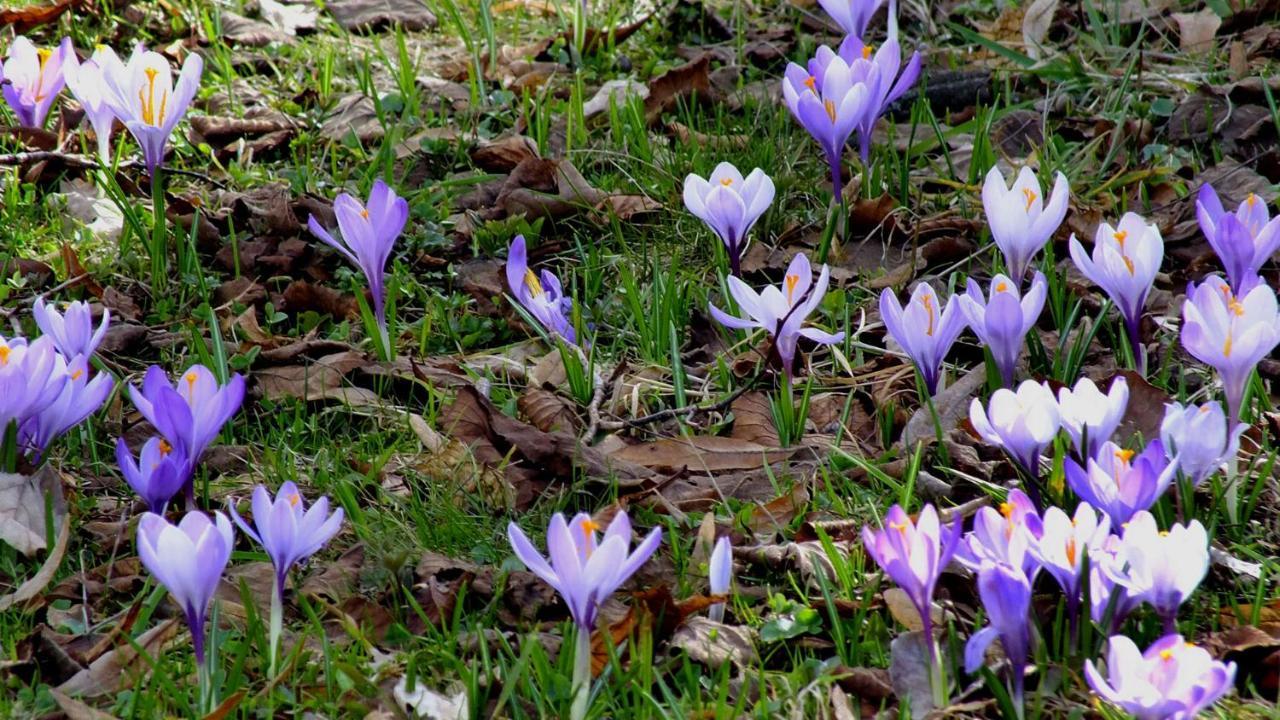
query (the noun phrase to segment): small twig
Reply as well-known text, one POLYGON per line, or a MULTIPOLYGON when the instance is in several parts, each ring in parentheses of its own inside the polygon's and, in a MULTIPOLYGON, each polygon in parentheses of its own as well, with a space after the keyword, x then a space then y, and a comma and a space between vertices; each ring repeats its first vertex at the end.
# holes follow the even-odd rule
MULTIPOLYGON (((0 154, 0 166, 20 165, 51 160, 59 160, 72 167, 90 170, 118 170, 141 166, 141 161, 135 160, 123 161, 111 166, 104 165, 87 156, 56 151, 31 151, 18 153, 0 154)), ((176 168, 166 167, 166 171, 170 173, 195 178, 221 189, 228 189, 226 184, 207 175, 196 171, 176 168)))
POLYGON ((630 427, 637 427, 655 422, 698 414, 711 413, 721 411, 727 408, 736 400, 752 388, 763 373, 761 370, 731 393, 715 403, 708 405, 693 405, 677 408, 670 408, 644 416, 620 421, 601 421, 598 425, 598 429, 608 432, 615 431, 630 427))

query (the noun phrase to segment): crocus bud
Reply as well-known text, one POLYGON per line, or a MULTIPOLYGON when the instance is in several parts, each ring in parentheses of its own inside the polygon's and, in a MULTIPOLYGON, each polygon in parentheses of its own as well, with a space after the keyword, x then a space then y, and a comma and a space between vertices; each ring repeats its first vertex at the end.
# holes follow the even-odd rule
POLYGON ((1280 248, 1280 216, 1271 219, 1266 202, 1253 193, 1249 193, 1234 213, 1227 212, 1210 184, 1206 183, 1201 186, 1196 203, 1197 218, 1202 231, 1221 261, 1233 287, 1240 293, 1244 293, 1259 281, 1258 274, 1261 268, 1280 248))
POLYGON ((959 296, 960 305, 969 326, 990 351, 1006 388, 1013 385, 1017 361, 1025 344, 1026 336, 1036 324, 1044 305, 1047 285, 1043 274, 1037 272, 1028 292, 1024 295, 1019 291, 1017 284, 1004 275, 997 275, 991 280, 989 300, 983 293, 980 285, 975 280, 969 279, 966 294, 959 296))
POLYGON ((1068 207, 1070 191, 1067 179, 1061 172, 1057 173, 1051 194, 1046 196, 1036 175, 1030 168, 1023 167, 1010 187, 997 167, 993 166, 987 173, 982 190, 983 205, 993 240, 1003 254, 1006 267, 1015 285, 1020 285, 1035 257, 1051 238, 1064 220, 1068 207))
POLYGON ((686 208, 693 214, 703 220, 724 243, 733 275, 741 277, 740 260, 746 249, 748 233, 762 214, 766 211, 774 199, 775 189, 772 180, 759 168, 753 169, 745 179, 734 165, 721 161, 707 180, 693 174, 687 175, 684 182, 683 197, 686 208))
POLYGON ((1058 392, 1058 409, 1063 427, 1069 435, 1078 456, 1083 459, 1095 457, 1102 445, 1112 439, 1125 414, 1129 397, 1128 381, 1122 376, 1117 376, 1112 382, 1106 395, 1101 392, 1092 380, 1085 378, 1080 379, 1073 388, 1061 388, 1058 392))
POLYGON ((1179 469, 1196 487, 1235 456, 1238 450, 1240 437, 1246 428, 1242 423, 1229 429, 1226 416, 1218 402, 1210 401, 1198 406, 1190 405, 1184 406, 1176 402, 1167 404, 1160 430, 1161 441, 1169 458, 1177 457, 1179 469))
POLYGON ((55 49, 38 49, 24 36, 17 36, 10 45, 8 57, 0 64, 0 79, 3 83, 3 95, 22 127, 38 129, 43 128, 50 109, 65 84, 64 68, 75 52, 70 37, 64 38, 55 49))
POLYGON ((965 326, 965 320, 956 297, 949 298, 944 306, 927 282, 917 284, 905 309, 890 289, 886 288, 881 294, 879 307, 886 329, 916 366, 930 395, 937 394, 944 359, 965 326))
POLYGON ((971 424, 984 441, 1001 448, 1032 477, 1038 477, 1040 460, 1044 450, 1053 440, 1060 429, 1058 407, 1048 387, 1033 380, 1025 380, 1015 391, 1003 388, 996 390, 991 396, 986 406, 977 397, 971 401, 969 417, 971 424))
POLYGON ((37 298, 33 306, 33 317, 42 334, 50 337, 56 348, 68 361, 79 356, 89 357, 95 352, 107 332, 110 321, 110 311, 104 308, 101 322, 95 328, 92 318, 91 309, 88 303, 79 301, 68 303, 63 313, 59 313, 56 308, 44 302, 42 298, 37 298))
MULTIPOLYGON (((726 596, 730 591, 733 569, 733 559, 730 539, 726 536, 719 538, 714 547, 709 560, 709 571, 710 593, 716 596, 726 596)), ((723 622, 725 603, 715 603, 709 609, 709 617, 716 622, 723 622)))
POLYGON ((1139 333, 1141 318, 1147 298, 1163 259, 1163 242, 1159 229, 1134 213, 1126 213, 1115 228, 1104 222, 1098 226, 1091 256, 1086 254, 1080 242, 1073 234, 1070 240, 1070 254, 1077 268, 1091 281, 1102 288, 1116 305, 1125 323, 1134 357, 1141 372, 1145 372, 1145 353, 1139 333))

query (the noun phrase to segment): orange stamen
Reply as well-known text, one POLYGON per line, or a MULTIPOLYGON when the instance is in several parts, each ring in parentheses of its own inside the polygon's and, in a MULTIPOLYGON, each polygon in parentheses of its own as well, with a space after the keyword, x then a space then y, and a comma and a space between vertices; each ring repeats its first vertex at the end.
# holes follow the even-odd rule
POLYGON ((1037 196, 1036 192, 1025 187, 1022 191, 1025 199, 1025 210, 1029 212, 1037 196))
POLYGON ((1001 282, 995 288, 996 292, 1000 292, 1002 293, 1007 291, 1008 287, 1007 283, 1001 282))
POLYGON ((799 275, 787 275, 785 279, 785 283, 787 291, 787 300, 789 305, 794 304, 794 292, 799 280, 799 275))
POLYGON ((864 60, 870 58, 874 50, 874 46, 869 44, 863 46, 862 51, 862 57, 864 60))
POLYGON ((7 365, 8 363, 11 352, 11 348, 6 345, 0 345, 0 365, 7 365))
POLYGON ((824 103, 824 107, 831 121, 834 123, 836 119, 836 108, 835 103, 831 100, 826 100, 824 103))
POLYGON ((540 296, 544 291, 537 277, 531 269, 527 269, 525 276, 525 283, 534 297, 540 296))
POLYGON ((159 451, 162 456, 166 456, 173 451, 173 447, 169 444, 167 440, 162 439, 158 446, 159 451))
POLYGON ((733 184, 733 178, 725 177, 720 182, 723 186, 728 187, 733 184))
POLYGON ((926 332, 927 336, 933 336, 934 332, 934 309, 931 295, 927 294, 921 297, 921 302, 928 313, 928 326, 926 332))

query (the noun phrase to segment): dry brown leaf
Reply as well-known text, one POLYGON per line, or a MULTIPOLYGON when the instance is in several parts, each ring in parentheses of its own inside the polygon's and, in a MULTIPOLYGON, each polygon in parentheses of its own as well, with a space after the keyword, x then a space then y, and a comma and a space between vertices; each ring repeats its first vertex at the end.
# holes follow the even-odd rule
POLYGON ((55 522, 67 514, 60 477, 46 464, 34 475, 0 473, 0 540, 29 557, 47 547, 46 495, 52 503, 55 522))
POLYGON ((115 720, 115 716, 92 707, 74 698, 55 688, 51 688, 50 693, 59 707, 69 720, 115 720))
POLYGON ((65 13, 69 10, 81 7, 87 0, 61 0, 49 5, 33 5, 22 7, 0 9, 0 27, 13 25, 15 34, 24 34, 37 27, 55 22, 65 13))
POLYGON ((538 388, 530 388, 517 400, 517 406, 520 412, 535 427, 545 432, 559 431, 576 434, 579 429, 580 423, 577 415, 568 401, 555 393, 538 388))
POLYGON ((251 377, 257 381, 257 385, 265 398, 276 400, 287 398, 294 398, 311 401, 335 398, 349 394, 355 397, 362 393, 351 392, 360 388, 344 388, 344 380, 350 372, 369 363, 365 356, 355 351, 346 351, 324 357, 311 364, 266 368, 255 371, 251 377))
POLYGON ((420 0, 330 0, 324 4, 326 8, 344 29, 354 32, 364 32, 380 30, 397 24, 409 31, 418 31, 434 28, 437 24, 436 16, 420 0))
POLYGON ((102 655, 87 667, 56 688, 67 695, 92 698, 115 694, 121 690, 131 687, 135 680, 150 673, 152 664, 141 656, 135 646, 150 658, 156 658, 167 643, 176 636, 181 627, 177 618, 170 618, 140 635, 130 643, 122 642, 113 650, 102 655))
POLYGON ((759 659, 756 647, 757 634, 752 628, 718 623, 705 617, 695 616, 689 618, 676 632, 671 641, 671 646, 684 651, 695 661, 715 670, 728 661, 743 669, 752 667, 759 659))
POLYGON ((1033 58, 1041 57, 1044 42, 1058 9, 1060 0, 1033 0, 1026 8, 1021 27, 1024 49, 1029 56, 1033 58))
POLYGON ((508 135, 491 141, 483 141, 471 151, 470 156, 473 163, 481 170, 494 173, 511 173, 522 161, 540 158, 536 142, 530 138, 520 135, 508 135))
POLYGON ((71 523, 63 514, 61 525, 55 545, 48 557, 36 573, 21 584, 14 592, 0 597, 0 611, 6 610, 14 605, 28 601, 43 591, 55 575, 64 556, 71 534, 71 523))
POLYGON ((730 437, 751 442, 770 447, 778 447, 780 443, 769 399, 765 394, 758 392, 747 392, 735 399, 730 408, 734 421, 730 437))
POLYGON ((1215 36, 1223 21, 1212 9, 1206 7, 1195 13, 1174 13, 1170 16, 1178 24, 1179 34, 1180 50, 1189 53, 1204 53, 1212 50, 1215 36))
POLYGON ((706 436, 696 436, 688 438, 663 438, 652 442, 627 446, 612 454, 613 458, 637 465, 665 472, 691 471, 713 473, 727 471, 753 469, 785 460, 795 454, 796 448, 769 447, 753 442, 730 437, 706 436))
POLYGON ((661 115, 674 109, 681 102, 686 102, 696 95, 708 100, 711 93, 710 74, 710 55, 705 54, 683 65, 672 69, 652 79, 648 85, 649 93, 644 102, 646 118, 651 124, 657 121, 661 115))

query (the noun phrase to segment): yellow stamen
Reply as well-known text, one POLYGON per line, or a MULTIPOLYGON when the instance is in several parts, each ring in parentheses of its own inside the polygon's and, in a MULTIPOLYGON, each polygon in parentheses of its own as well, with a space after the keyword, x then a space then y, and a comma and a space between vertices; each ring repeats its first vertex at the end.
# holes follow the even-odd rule
POLYGON ((296 507, 300 501, 300 497, 297 493, 293 493, 288 496, 289 505, 296 507))
POLYGON ((531 269, 527 269, 524 280, 526 285, 530 290, 532 295, 536 297, 540 296, 544 291, 537 277, 531 269))
POLYGON ((1171 650, 1161 650, 1159 657, 1166 662, 1173 660, 1173 654, 1171 650))
POLYGON ((836 108, 835 103, 831 100, 824 100, 824 107, 831 121, 834 123, 836 119, 836 108))
POLYGON ((1127 269, 1131 276, 1135 274, 1135 266, 1132 260, 1126 255, 1121 256, 1125 264, 1127 269))
POLYGON ((1162 530, 1158 533, 1160 537, 1166 537, 1169 535, 1169 531, 1165 530, 1162 530))
POLYGON ((1130 449, 1120 449, 1115 452, 1115 457, 1123 463, 1128 464, 1135 454, 1135 451, 1130 449))
POLYGON ((1075 538, 1074 537, 1067 539, 1065 550, 1068 563, 1074 566, 1076 562, 1077 548, 1077 544, 1075 538))
POLYGON ((1203 414, 1208 412, 1210 411, 1210 407, 1208 405, 1204 405, 1199 408, 1199 412, 1203 414))
POLYGON ((928 294, 921 297, 921 302, 928 314, 928 326, 925 334, 932 337, 934 333, 934 312, 932 296, 928 294))
POLYGON ((9 359, 11 352, 11 348, 6 345, 0 345, 0 365, 8 365, 9 359))
POLYGON ((84 372, 83 370, 77 369, 70 376, 73 381, 77 381, 83 376, 84 372))
POLYGON ((1127 231, 1116 231, 1113 235, 1114 238, 1120 246, 1122 250, 1123 249, 1128 235, 1127 231))
POLYGON ((1037 196, 1036 192, 1025 187, 1022 192, 1023 192, 1025 200, 1025 210, 1029 212, 1037 196))
POLYGON ((785 284, 787 291, 787 300, 789 305, 795 304, 793 296, 799 280, 800 279, 798 275, 787 275, 785 279, 785 284))
POLYGON ((581 522, 581 527, 584 538, 584 545, 587 549, 589 555, 591 551, 591 542, 593 533, 602 529, 600 525, 593 520, 589 518, 581 522))
POLYGON ((1253 193, 1249 193, 1246 199, 1246 203, 1251 210, 1256 204, 1257 200, 1257 196, 1253 193))
POLYGON ((725 177, 720 182, 723 186, 728 187, 733 184, 733 178, 725 177))
POLYGON ((896 530, 905 538, 907 533, 907 529, 908 525, 904 522, 905 523, 890 523, 890 527, 895 530, 896 530))
POLYGON ((1000 292, 1002 293, 1007 291, 1008 287, 1007 283, 1001 282, 995 288, 996 292, 1000 292))
POLYGON ((1006 518, 1011 518, 1013 513, 1014 507, 1011 503, 1006 502, 1002 502, 999 506, 999 513, 1006 518))
POLYGON ((158 450, 162 456, 166 456, 173 451, 173 447, 169 444, 167 440, 162 439, 158 446, 158 450))
POLYGON ((52 53, 48 48, 42 48, 37 51, 39 59, 39 67, 36 85, 35 101, 41 101, 48 95, 43 92, 44 80, 44 75, 47 63, 52 53))
POLYGON ((816 83, 816 79, 814 76, 810 76, 802 82, 805 86, 816 94, 817 94, 816 83))
POLYGON ((1232 333, 1228 330, 1223 349, 1223 357, 1230 357, 1232 350, 1233 342, 1232 333))
POLYGON ((367 220, 369 217, 369 212, 366 208, 362 208, 361 213, 362 218, 363 218, 367 220))
POLYGON ((874 51, 874 45, 868 44, 863 46, 862 51, 862 57, 865 61, 865 59, 869 59, 874 51))

